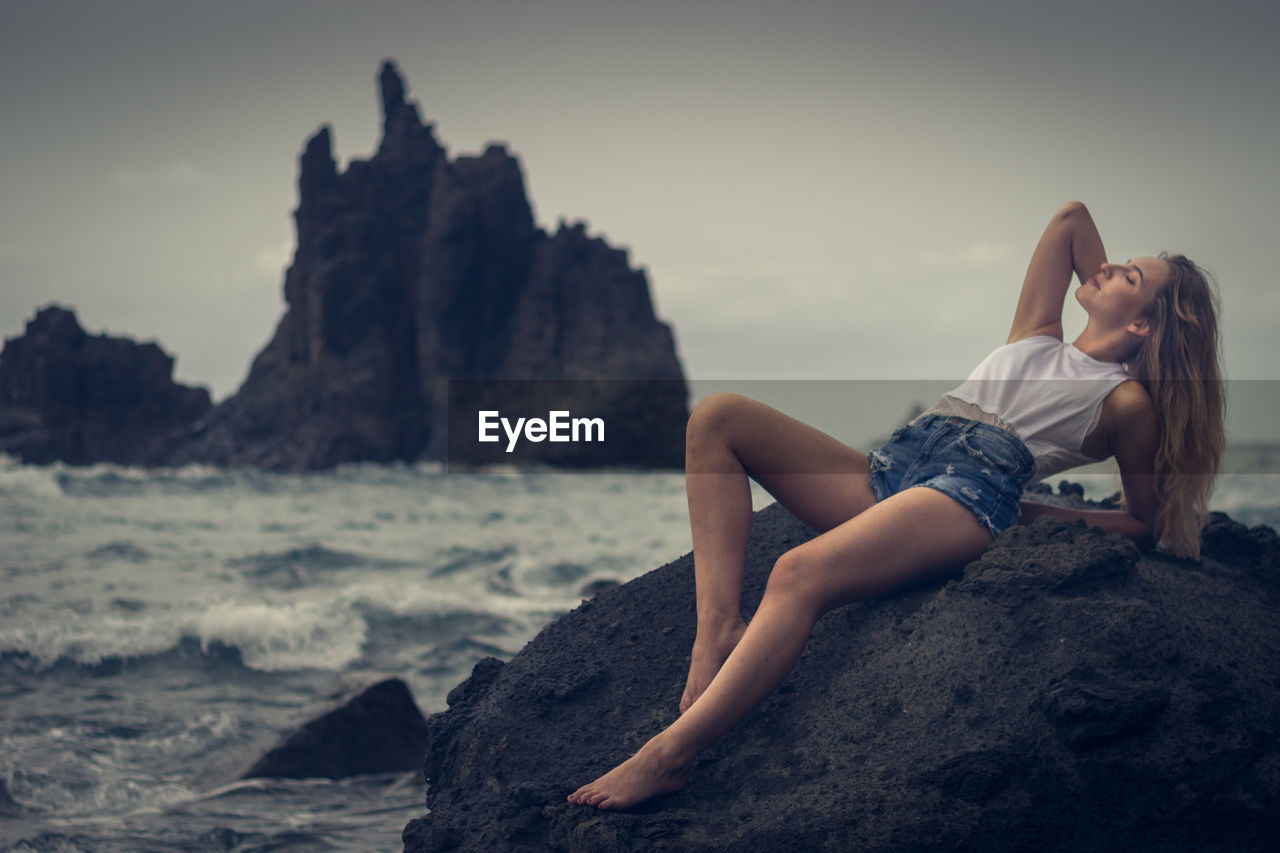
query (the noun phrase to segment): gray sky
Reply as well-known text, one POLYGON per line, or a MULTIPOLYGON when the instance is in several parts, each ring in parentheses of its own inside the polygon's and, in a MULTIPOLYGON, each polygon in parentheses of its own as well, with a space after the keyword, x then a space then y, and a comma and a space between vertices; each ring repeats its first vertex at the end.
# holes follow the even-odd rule
MULTIPOLYGON (((0 0, 0 335, 14 337, 38 306, 54 301, 75 306, 86 329, 157 340, 176 357, 179 380, 209 386, 219 400, 235 390, 283 313, 282 280, 293 250, 297 160, 305 138, 329 122, 340 162, 373 154, 379 127, 376 75, 383 57, 395 58, 422 113, 451 154, 474 153, 501 139, 520 157, 539 225, 581 219, 647 270, 660 316, 673 324, 685 370, 694 379, 960 379, 1006 336, 1028 257, 1050 213, 1072 198, 1089 204, 1113 260, 1168 250, 1185 252, 1216 273, 1221 285, 1226 368, 1232 379, 1277 380, 1276 206, 1280 196, 1280 64, 1273 53, 1280 8, 1271 3, 1101 2, 717 2, 278 0, 247 2, 0 0)), ((1258 381, 1233 394, 1235 439, 1272 436, 1253 412, 1277 410, 1258 381)), ((1069 339, 1084 325, 1071 296, 1065 321, 1069 339)), ((876 414, 888 427, 901 411, 876 414)))

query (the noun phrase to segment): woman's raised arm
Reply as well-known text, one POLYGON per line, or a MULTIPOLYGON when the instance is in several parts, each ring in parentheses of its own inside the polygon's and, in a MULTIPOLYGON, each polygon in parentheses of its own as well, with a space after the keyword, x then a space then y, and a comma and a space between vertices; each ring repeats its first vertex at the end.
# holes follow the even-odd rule
POLYGON ((1007 343, 1035 335, 1050 335, 1061 340, 1063 336, 1061 319, 1064 301, 1073 271, 1082 283, 1100 270, 1106 259, 1102 241, 1088 209, 1081 202, 1070 202, 1055 213, 1042 235, 1033 255, 1026 275, 1007 343))

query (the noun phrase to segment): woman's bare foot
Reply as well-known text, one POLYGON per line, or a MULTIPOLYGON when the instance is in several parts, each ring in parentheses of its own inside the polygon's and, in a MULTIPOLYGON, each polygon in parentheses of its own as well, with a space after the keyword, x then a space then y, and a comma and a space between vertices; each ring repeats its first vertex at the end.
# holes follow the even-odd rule
POLYGON ((632 757, 589 784, 583 786, 567 797, 568 802, 606 809, 625 809, 662 794, 676 791, 686 783, 692 766, 692 761, 683 762, 670 756, 662 746, 655 744, 656 739, 648 742, 632 757))
POLYGON ((738 643, 746 629, 746 624, 740 620, 723 630, 699 631, 692 650, 690 668, 685 689, 679 704, 679 710, 681 714, 685 713, 705 690, 738 643))

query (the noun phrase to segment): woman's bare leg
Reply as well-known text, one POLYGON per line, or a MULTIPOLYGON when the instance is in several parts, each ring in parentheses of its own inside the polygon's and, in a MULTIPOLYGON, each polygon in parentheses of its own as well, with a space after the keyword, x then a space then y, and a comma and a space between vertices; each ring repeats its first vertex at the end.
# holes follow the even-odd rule
POLYGON ((713 743, 773 691, 793 668, 817 619, 831 609, 851 601, 870 598, 950 574, 981 554, 991 542, 991 535, 969 510, 942 493, 926 488, 912 488, 891 497, 828 532, 784 554, 776 564, 760 606, 739 643, 700 698, 668 728, 651 739, 632 758, 567 797, 570 802, 613 809, 625 808, 682 786, 697 754, 713 743))
POLYGON ((755 478, 790 511, 813 528, 824 532, 874 504, 866 456, 824 433, 762 403, 734 394, 713 394, 702 401, 691 414, 686 435, 686 484, 693 543, 697 607, 697 629, 686 686, 679 706, 682 714, 701 695, 747 629, 741 617, 741 592, 752 513, 749 475, 755 478))

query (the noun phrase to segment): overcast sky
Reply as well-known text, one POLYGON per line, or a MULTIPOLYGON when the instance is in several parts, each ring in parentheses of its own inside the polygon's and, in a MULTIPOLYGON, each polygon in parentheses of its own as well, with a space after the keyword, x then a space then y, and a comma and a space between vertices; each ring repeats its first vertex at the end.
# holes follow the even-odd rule
MULTIPOLYGON (((1168 250, 1186 252, 1221 280, 1226 368, 1231 379, 1277 380, 1280 287, 1276 274, 1280 68, 1274 47, 1280 4, 1229 2, 728 2, 265 0, 247 2, 0 0, 0 335, 17 336, 37 307, 55 301, 75 307, 86 329, 158 341, 176 358, 179 380, 208 386, 219 400, 236 389, 283 312, 282 281, 293 250, 298 155, 307 136, 330 123, 340 164, 373 154, 380 126, 376 76, 383 58, 394 57, 422 114, 452 155, 480 152, 490 140, 504 141, 520 157, 538 224, 582 220, 647 271, 660 317, 673 324, 686 373, 694 379, 960 379, 1006 337, 1027 260, 1049 215, 1069 199, 1088 203, 1113 260, 1168 250)), ((1234 438, 1252 438, 1259 416, 1233 418, 1234 438)), ((1083 326, 1083 314, 1068 296, 1067 339, 1083 326)), ((1235 405, 1264 396, 1273 383, 1251 383, 1235 405)))

